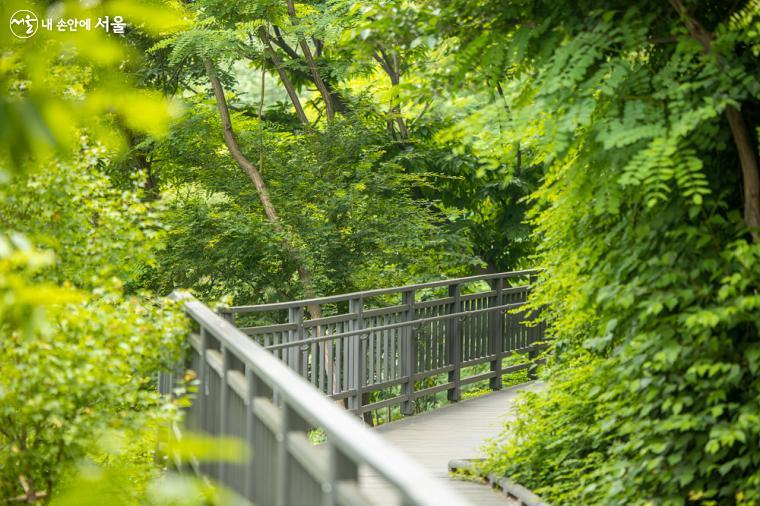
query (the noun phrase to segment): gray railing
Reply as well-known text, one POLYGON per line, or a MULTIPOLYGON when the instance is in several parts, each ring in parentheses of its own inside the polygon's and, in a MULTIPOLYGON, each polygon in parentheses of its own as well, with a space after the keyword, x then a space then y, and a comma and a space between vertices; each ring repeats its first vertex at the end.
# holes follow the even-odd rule
POLYGON ((525 325, 529 315, 523 310, 536 270, 525 270, 484 275, 289 302, 222 308, 220 314, 332 399, 348 399, 348 408, 358 415, 400 404, 402 414, 413 415, 416 399, 445 391, 449 400, 459 401, 463 385, 487 380, 491 389, 501 389, 503 375, 531 367, 544 338, 544 324, 525 325), (307 320, 307 308, 319 306, 324 316, 307 320), (519 364, 505 364, 506 358, 526 354, 528 358, 519 364), (266 325, 244 326, 245 319, 269 320, 266 325), (438 378, 432 385, 417 389, 421 380, 438 378), (371 399, 370 392, 382 392, 382 399, 371 399), (489 364, 488 370, 476 368, 482 364, 489 364))
MULTIPOLYGON (((375 504, 363 481, 371 481, 369 490, 382 489, 398 499, 399 504, 433 506, 467 504, 440 480, 434 478, 309 384, 293 370, 238 329, 197 300, 184 296, 184 309, 195 325, 191 338, 192 349, 189 367, 199 374, 199 392, 188 413, 188 423, 193 429, 216 435, 239 437, 252 450, 250 459, 243 464, 222 463, 202 464, 200 471, 226 485, 257 505, 353 505, 375 504), (325 439, 320 445, 313 442, 315 430, 325 439)), ((164 393, 171 387, 171 378, 165 374, 158 380, 164 393)))

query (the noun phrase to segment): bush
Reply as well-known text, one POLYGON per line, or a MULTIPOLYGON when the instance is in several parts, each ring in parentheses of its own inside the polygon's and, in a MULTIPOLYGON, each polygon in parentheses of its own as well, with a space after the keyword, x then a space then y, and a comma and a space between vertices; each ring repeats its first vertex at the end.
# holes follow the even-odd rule
POLYGON ((172 305, 148 303, 137 298, 124 298, 117 291, 88 297, 81 302, 50 306, 45 323, 27 333, 5 326, 6 337, 0 346, 0 444, 0 497, 7 499, 18 496, 43 493, 49 497, 74 462, 96 450, 96 439, 108 430, 138 430, 161 415, 161 409, 165 401, 158 395, 155 380, 158 371, 177 361, 187 328, 184 317, 172 305))

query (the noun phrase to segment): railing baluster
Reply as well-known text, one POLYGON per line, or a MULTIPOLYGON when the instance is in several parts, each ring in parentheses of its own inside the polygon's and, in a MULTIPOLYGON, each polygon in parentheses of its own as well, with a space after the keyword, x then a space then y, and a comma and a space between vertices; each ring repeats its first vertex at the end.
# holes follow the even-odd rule
MULTIPOLYGON (((297 306, 299 307, 290 308, 288 312, 288 323, 295 324, 296 328, 288 331, 288 340, 291 342, 304 340, 304 310, 303 306, 297 306)), ((287 354, 288 355, 287 362, 290 367, 303 374, 301 357, 302 351, 299 346, 296 346, 288 349, 287 354)))
MULTIPOLYGON (((440 328, 441 320, 437 320, 433 322, 433 330, 432 349, 433 351, 432 356, 431 369, 435 369, 438 367, 439 355, 439 345, 442 339, 440 328)), ((433 316, 440 316, 442 313, 442 305, 435 305, 433 311, 433 316)))
MULTIPOLYGON (((481 330, 480 345, 480 350, 479 357, 485 357, 489 354, 488 341, 488 321, 489 313, 482 313, 480 319, 481 330)), ((480 299, 480 308, 484 309, 488 307, 488 297, 484 296, 484 297, 480 299)))
MULTIPOLYGON (((476 358, 475 351, 475 346, 477 335, 477 331, 476 326, 478 314, 473 314, 466 318, 468 322, 469 337, 468 335, 469 350, 466 357, 466 360, 470 360, 476 358)), ((470 299, 468 302, 467 310, 472 311, 476 309, 476 302, 474 299, 470 299)))
MULTIPOLYGON (((394 329, 388 331, 390 342, 389 364, 390 374, 389 379, 395 379, 397 374, 396 369, 396 345, 397 331, 394 329)), ((389 316, 388 319, 389 322, 393 322, 393 318, 389 316)))
MULTIPOLYGON (((317 344, 316 355, 312 357, 312 362, 318 377, 318 387, 320 391, 328 393, 325 387, 325 375, 328 374, 328 369, 325 358, 326 356, 325 345, 325 341, 322 341, 317 344)), ((327 334, 327 326, 324 326, 323 333, 327 334)))
MULTIPOLYGON (((375 376, 375 357, 376 353, 375 348, 375 343, 376 341, 374 332, 370 332, 368 336, 368 356, 369 362, 368 383, 373 385, 376 381, 375 376)), ((370 323, 369 327, 374 326, 370 323)))
MULTIPOLYGON (((336 366, 337 370, 336 374, 337 382, 337 388, 339 392, 343 392, 345 389, 345 366, 344 368, 345 356, 344 349, 347 344, 343 336, 335 339, 336 347, 335 351, 336 357, 336 366)), ((345 321, 337 324, 336 330, 338 334, 343 334, 346 329, 345 321)))
POLYGON ((288 418, 289 410, 285 404, 281 409, 282 416, 281 419, 281 424, 278 428, 276 436, 277 444, 277 459, 275 465, 276 472, 275 479, 275 506, 288 506, 287 497, 287 492, 289 485, 287 480, 288 454, 287 444, 288 424, 288 418))
MULTIPOLYGON (((316 343, 312 343, 310 353, 310 361, 308 356, 307 359, 307 370, 308 372, 310 367, 311 384, 317 387, 319 386, 319 381, 318 375, 319 367, 319 360, 318 351, 319 345, 316 343)), ((315 327, 317 334, 322 333, 318 331, 320 328, 319 326, 315 327)))
POLYGON ((279 426, 275 432, 261 420, 265 416, 264 409, 275 409, 272 403, 275 397, 273 389, 250 370, 248 378, 250 404, 249 411, 252 416, 252 426, 248 426, 252 432, 252 439, 254 451, 252 455, 253 473, 247 478, 251 483, 250 489, 253 493, 251 500, 257 504, 273 504, 276 492, 275 483, 278 470, 277 463, 277 442, 279 426), (275 460, 273 463, 272 454, 275 460))
MULTIPOLYGON (((383 338, 383 380, 386 381, 390 379, 390 350, 388 334, 388 330, 386 329, 381 331, 383 338)), ((383 315, 382 318, 383 325, 387 324, 387 315, 383 315)))
MULTIPOLYGON (((327 395, 331 395, 335 393, 335 384, 333 380, 333 376, 335 375, 335 349, 332 338, 326 341, 327 353, 327 395)), ((333 335, 334 333, 335 327, 333 327, 333 335)))
POLYGON ((276 506, 289 506, 295 504, 289 497, 290 493, 299 487, 299 483, 293 483, 288 481, 289 471, 290 465, 293 458, 290 447, 290 436, 292 432, 306 432, 309 428, 309 424, 296 412, 287 403, 283 403, 282 410, 282 423, 280 432, 277 437, 278 443, 278 458, 277 467, 278 471, 277 482, 277 487, 276 506))
MULTIPOLYGON (((375 370, 376 382, 381 382, 385 380, 384 371, 385 357, 386 353, 383 346, 383 330, 373 331, 375 345, 374 343, 375 363, 374 368, 375 370)), ((384 316, 380 315, 381 316, 376 316, 374 320, 376 324, 372 326, 383 326, 384 322, 384 316)))
POLYGON ((328 476, 329 484, 326 505, 331 506, 338 504, 338 493, 341 482, 350 481, 358 481, 358 466, 335 445, 328 441, 329 455, 329 465, 328 476))
POLYGON ((341 376, 341 391, 346 392, 350 387, 350 357, 349 353, 350 349, 350 340, 345 337, 340 338, 341 348, 341 361, 342 365, 341 376))

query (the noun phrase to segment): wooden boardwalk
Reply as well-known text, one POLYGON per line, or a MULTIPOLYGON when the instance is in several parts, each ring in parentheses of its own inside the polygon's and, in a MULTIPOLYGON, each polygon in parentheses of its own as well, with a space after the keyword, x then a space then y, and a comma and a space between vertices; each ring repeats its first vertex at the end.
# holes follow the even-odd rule
MULTIPOLYGON (((448 461, 455 458, 477 458, 482 456, 480 449, 486 440, 499 434, 507 417, 513 416, 511 406, 520 390, 540 388, 537 382, 506 389, 450 405, 375 428, 386 440, 414 459, 438 478, 445 481, 464 499, 474 506, 501 506, 518 504, 491 490, 488 486, 473 482, 454 479, 448 473, 448 461)), ((398 499, 390 495, 382 481, 367 470, 361 472, 364 481, 363 490, 366 496, 376 504, 383 505, 399 504, 398 499)))

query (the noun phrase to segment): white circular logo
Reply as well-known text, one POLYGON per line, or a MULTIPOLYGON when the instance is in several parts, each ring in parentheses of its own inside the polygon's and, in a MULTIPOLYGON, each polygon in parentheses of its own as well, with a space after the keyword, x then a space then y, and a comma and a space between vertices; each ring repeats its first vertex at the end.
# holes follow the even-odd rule
POLYGON ((27 10, 18 10, 10 17, 10 27, 12 34, 18 38, 30 38, 35 34, 38 28, 38 20, 34 12, 27 10))

